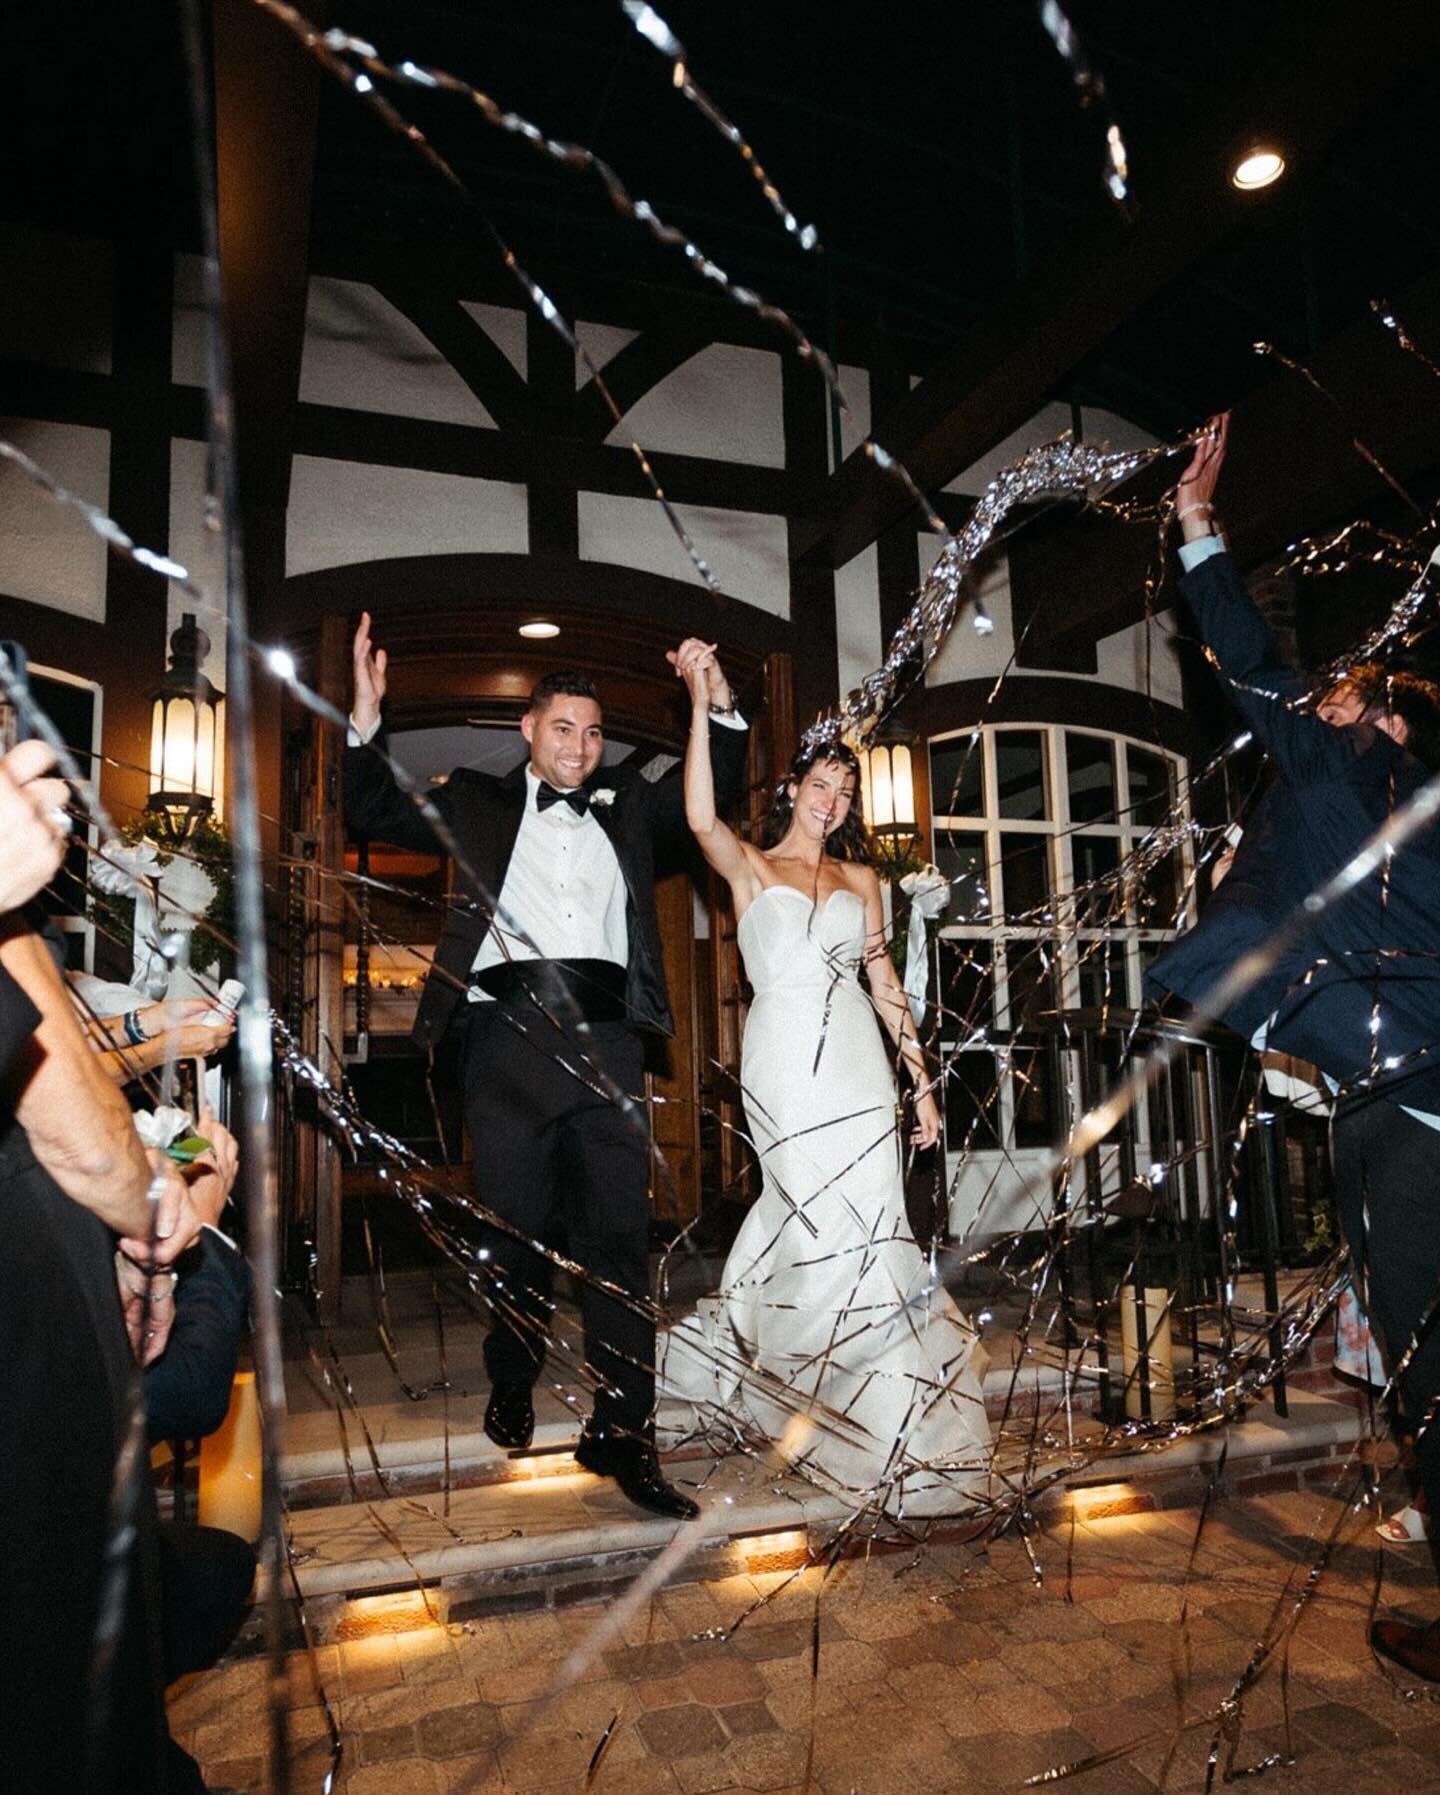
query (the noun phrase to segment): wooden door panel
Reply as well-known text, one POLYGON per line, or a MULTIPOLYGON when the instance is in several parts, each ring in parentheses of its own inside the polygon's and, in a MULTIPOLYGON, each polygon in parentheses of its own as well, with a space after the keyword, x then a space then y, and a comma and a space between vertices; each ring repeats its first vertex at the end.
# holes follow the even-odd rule
POLYGON ((675 1024, 674 1039, 658 1045, 647 1080, 652 1136, 664 1159, 664 1167, 652 1161, 651 1180, 652 1213, 657 1220, 684 1228, 699 1214, 701 1174, 700 1154, 699 1063, 702 1038, 697 989, 692 878, 682 869, 657 882, 655 892, 665 972, 675 1024))
MULTIPOLYGON (((751 1199, 759 1192, 758 1175, 746 1139, 740 1084, 740 1049, 748 998, 736 938, 735 916, 725 883, 711 876, 710 979, 714 1005, 714 1036, 704 1074, 705 1099, 717 1122, 716 1163, 711 1171, 718 1191, 732 1198, 751 1199)), ((768 810, 775 785, 789 767, 797 742, 793 692, 793 665, 790 655, 776 652, 767 658, 764 669, 766 703, 752 723, 749 790, 736 826, 753 841, 768 810)))

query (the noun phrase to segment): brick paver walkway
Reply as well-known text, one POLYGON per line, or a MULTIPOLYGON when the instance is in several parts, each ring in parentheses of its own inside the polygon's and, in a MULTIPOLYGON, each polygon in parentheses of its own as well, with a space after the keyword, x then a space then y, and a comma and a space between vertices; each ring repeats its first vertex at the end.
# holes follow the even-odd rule
MULTIPOLYGON (((1212 1511, 1188 1585, 1184 1577, 1199 1515, 1186 1509, 1077 1524, 1067 1598, 1068 1521, 1033 1543, 1047 1574, 1038 1589, 1021 1542, 932 1548, 917 1561, 893 1554, 790 1580, 780 1573, 675 1587, 660 1594, 566 1693, 546 1701, 557 1667, 605 1610, 589 1606, 359 1638, 320 1649, 321 1669, 347 1744, 338 1787, 348 1795, 703 1795, 767 1790, 812 1795, 968 1795, 1019 1789, 1027 1776, 1121 1745, 1125 1755, 1066 1784, 1079 1795, 1127 1795, 1156 1788, 1171 1746, 1170 1791, 1200 1790, 1214 1727, 1177 1728, 1176 1668, 1184 1668, 1184 1715, 1201 1717, 1228 1696, 1285 1589, 1341 1512, 1337 1500, 1305 1492, 1228 1500, 1212 1511), (775 1595, 727 1641, 692 1637, 729 1624, 761 1592, 775 1595), (816 1591, 820 1590, 820 1676, 811 1678, 816 1591), (589 1767, 607 1727, 612 1734, 590 1782, 589 1767)), ((1364 1636, 1376 1561, 1371 1517, 1358 1517, 1346 1531, 1289 1651, 1290 1737, 1296 1764, 1272 1768, 1255 1787, 1327 1795, 1440 1791, 1440 1700, 1424 1689, 1410 1699, 1375 1666, 1364 1636)), ((250 1659, 186 1681, 172 1698, 172 1724, 216 1784, 262 1789, 263 1669, 250 1659)), ((303 1658, 291 1661, 296 1795, 320 1791, 329 1749, 303 1658)), ((1287 1748, 1278 1658, 1246 1698, 1237 1766, 1287 1748)), ((1423 1548, 1386 1553, 1383 1604, 1420 1620, 1440 1613, 1440 1591, 1423 1548)))

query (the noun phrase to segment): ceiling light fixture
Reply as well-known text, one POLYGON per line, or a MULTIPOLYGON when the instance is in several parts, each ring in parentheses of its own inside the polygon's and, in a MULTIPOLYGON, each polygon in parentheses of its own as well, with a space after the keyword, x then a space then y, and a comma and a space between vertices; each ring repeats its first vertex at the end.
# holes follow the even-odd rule
POLYGON ((1270 186, 1282 176, 1286 168, 1286 159, 1276 147, 1259 142, 1252 142, 1234 164, 1230 176, 1231 185, 1241 191, 1254 191, 1270 186))
POLYGON ((520 636, 529 639, 550 639, 559 635, 560 629, 557 624, 543 620, 536 620, 520 625, 518 632, 520 636))

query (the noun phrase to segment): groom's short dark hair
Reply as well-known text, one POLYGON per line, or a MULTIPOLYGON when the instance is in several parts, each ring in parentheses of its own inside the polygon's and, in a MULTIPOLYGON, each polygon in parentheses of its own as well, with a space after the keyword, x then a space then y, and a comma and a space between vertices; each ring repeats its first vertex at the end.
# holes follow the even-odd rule
POLYGON ((528 708, 531 714, 543 711, 552 699, 561 696, 579 696, 600 704, 600 697, 594 682, 587 676, 574 670, 562 670, 545 675, 533 689, 530 695, 528 708))

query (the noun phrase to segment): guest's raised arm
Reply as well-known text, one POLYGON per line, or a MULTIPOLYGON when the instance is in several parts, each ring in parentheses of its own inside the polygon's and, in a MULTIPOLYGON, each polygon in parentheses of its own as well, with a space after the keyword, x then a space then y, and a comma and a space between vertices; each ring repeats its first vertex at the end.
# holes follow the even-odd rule
POLYGON ((167 1265, 194 1239, 201 1223, 173 1166, 151 1163, 136 1133, 130 1110, 81 1032, 67 992, 43 941, 12 916, 0 928, 0 962, 40 1012, 41 1022, 9 1076, 12 1110, 25 1131, 36 1160, 68 1195, 124 1237, 133 1257, 149 1256, 153 1220, 155 1261, 167 1265), (156 1188, 154 1214, 149 1197, 156 1188))

